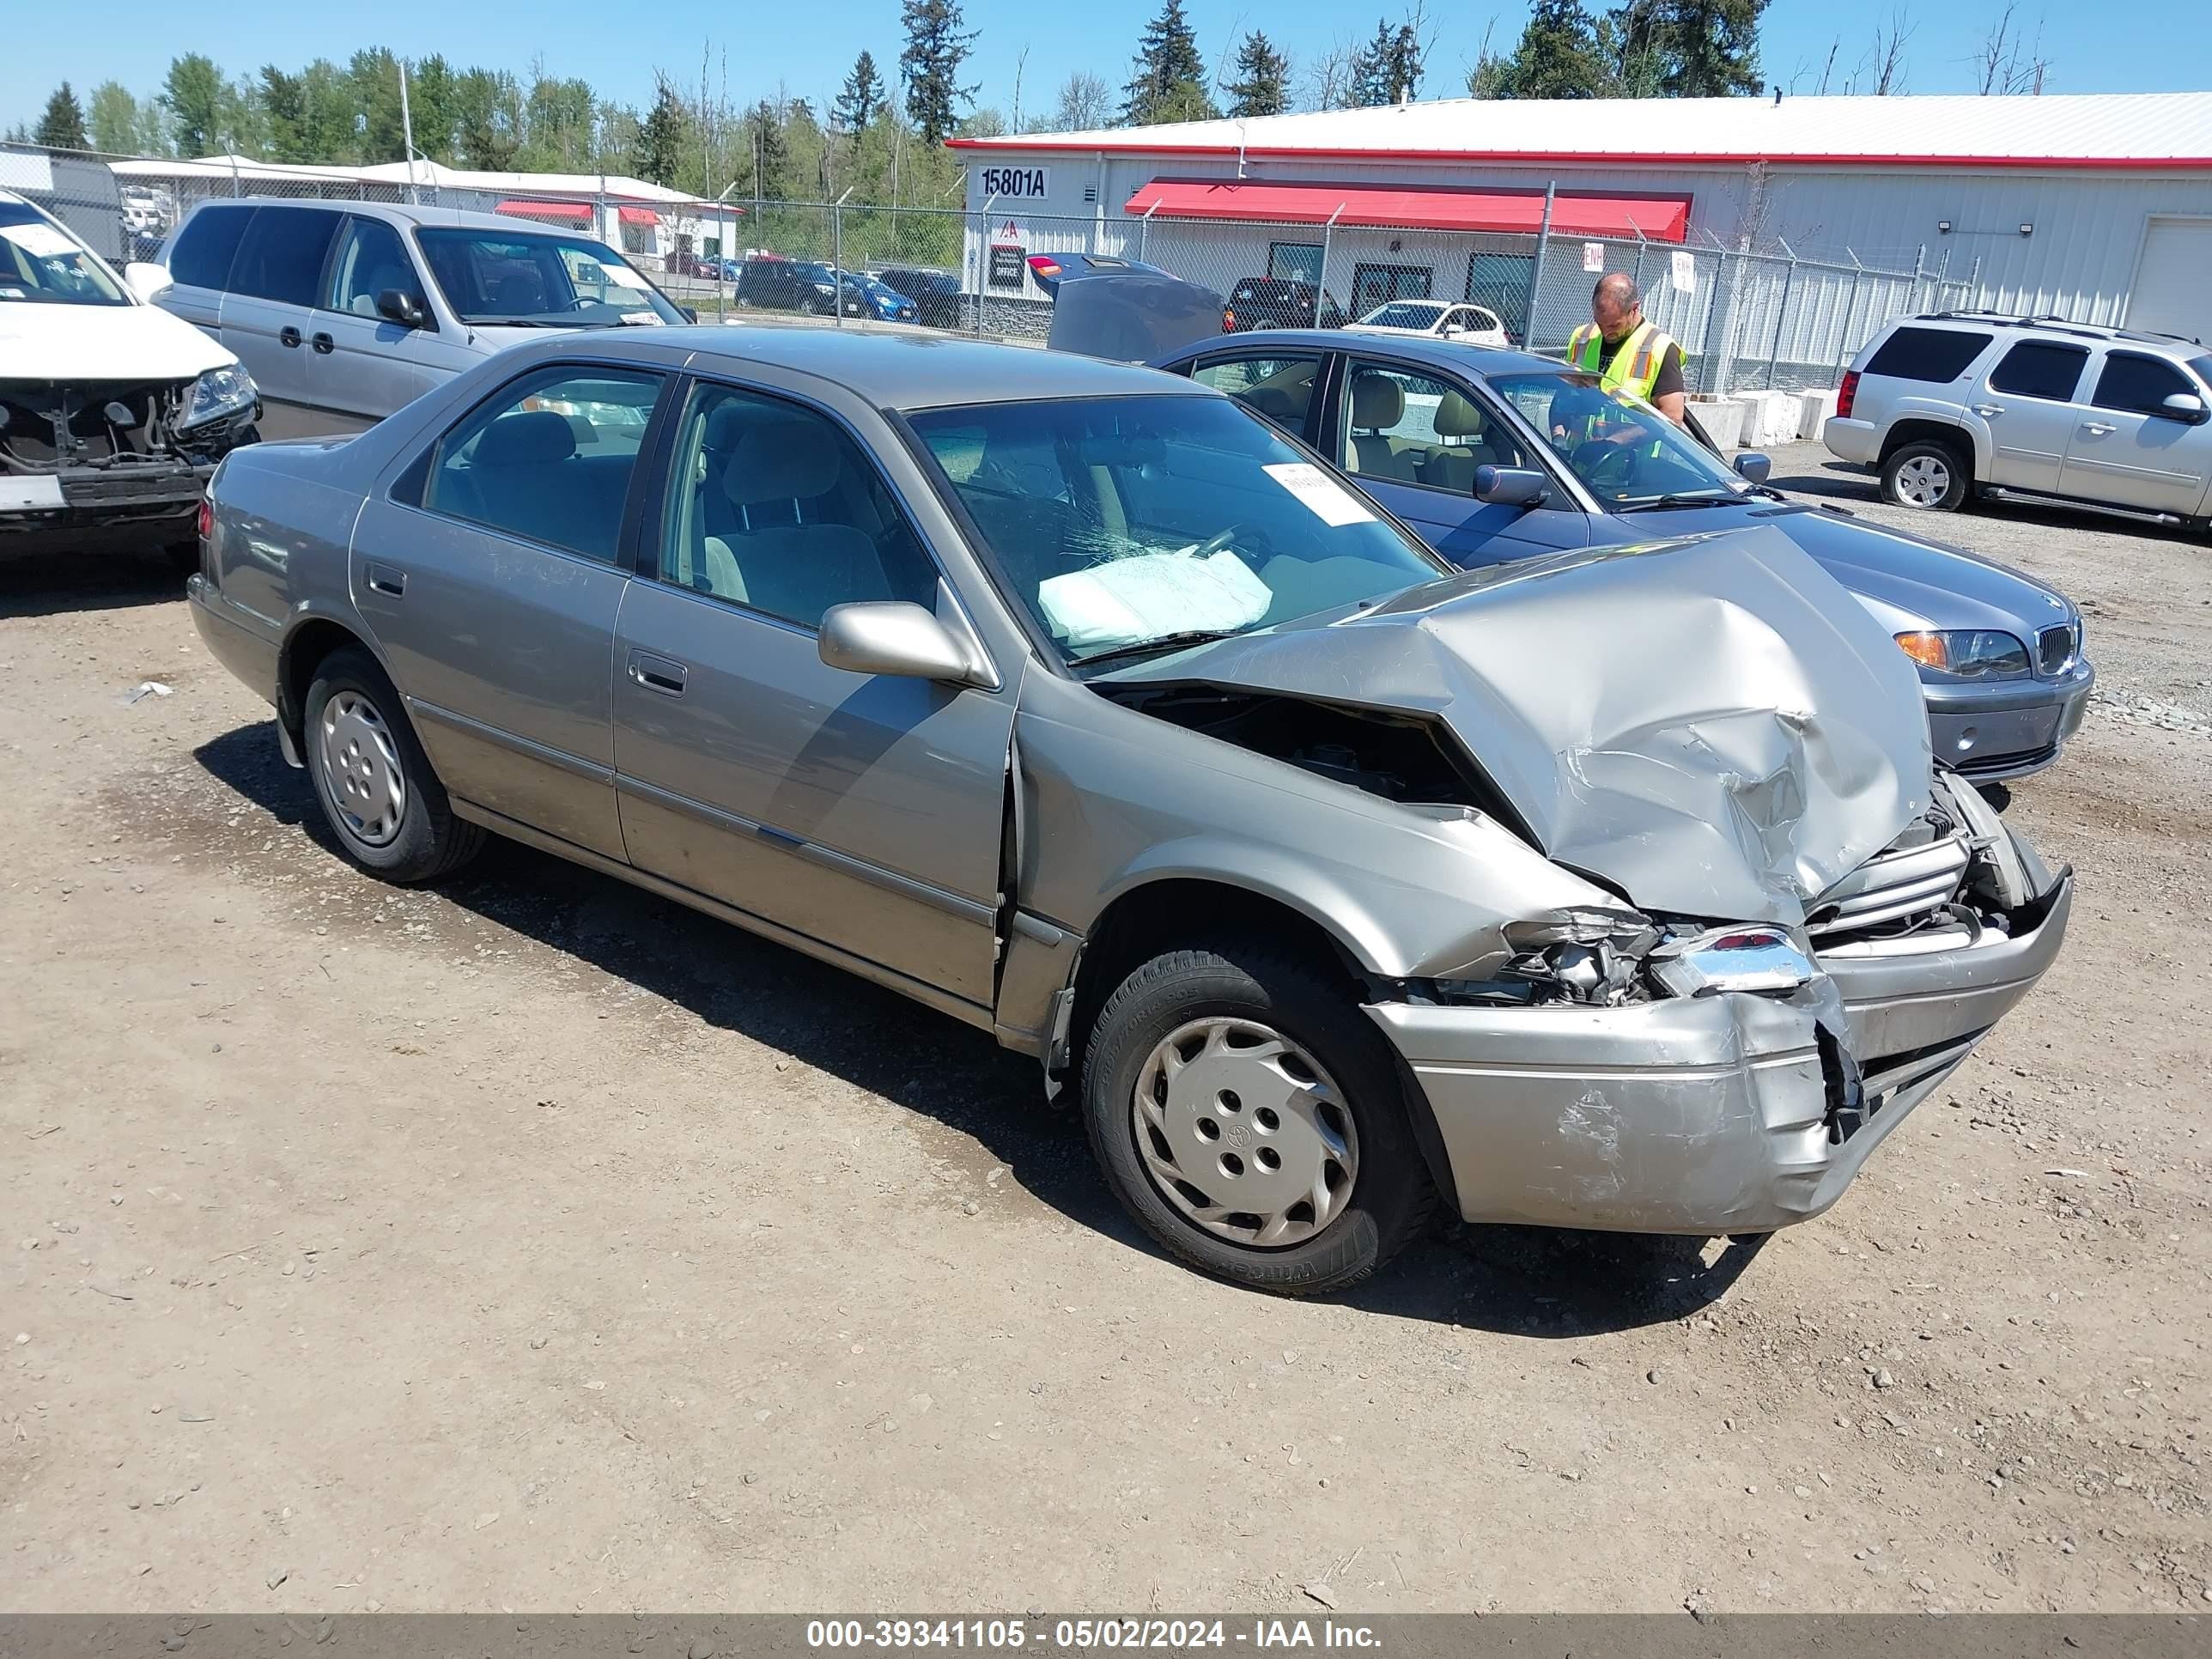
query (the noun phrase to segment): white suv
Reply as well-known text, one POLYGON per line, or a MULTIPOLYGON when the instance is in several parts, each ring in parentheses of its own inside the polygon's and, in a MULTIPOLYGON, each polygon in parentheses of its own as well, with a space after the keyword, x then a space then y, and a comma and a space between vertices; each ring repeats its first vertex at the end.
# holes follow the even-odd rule
POLYGON ((1836 415, 1823 428, 1825 445, 1843 459, 1878 467, 1882 496, 1896 505, 1950 511, 1978 494, 1995 499, 2051 501, 2170 525, 2203 520, 2212 475, 2212 355, 2194 340, 2045 319, 1947 311, 1889 324, 1859 355, 1842 380, 1836 415))

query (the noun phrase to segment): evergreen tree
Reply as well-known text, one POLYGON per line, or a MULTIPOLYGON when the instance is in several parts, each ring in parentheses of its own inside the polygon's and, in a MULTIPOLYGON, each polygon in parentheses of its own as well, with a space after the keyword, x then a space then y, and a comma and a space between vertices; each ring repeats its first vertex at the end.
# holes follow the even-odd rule
POLYGON ((1607 15, 1607 40, 1617 82, 1626 94, 1696 97, 1756 94, 1764 88, 1758 50, 1758 28, 1768 0, 1632 0, 1607 15))
POLYGON ((657 75, 656 96, 652 108, 639 126, 631 161, 637 175, 649 181, 665 185, 673 185, 682 155, 688 116, 678 91, 665 75, 657 75))
POLYGON ((1577 0, 1536 0, 1529 20, 1511 57, 1504 61, 1495 96, 1528 99, 1589 98, 1607 95, 1613 87, 1595 21, 1577 0))
POLYGON ((410 67, 410 113, 414 143, 419 154, 433 161, 451 163, 455 152, 456 102, 459 76, 441 54, 434 53, 410 67))
POLYGON ((1231 100, 1227 113, 1232 117, 1247 118, 1281 114, 1288 108, 1289 58, 1273 46, 1263 32, 1255 31, 1247 33, 1238 48, 1234 67, 1237 78, 1224 88, 1231 100))
POLYGON ((305 88, 301 76, 287 73, 273 64, 264 64, 260 70, 261 99, 269 159, 284 162, 310 162, 319 159, 310 147, 307 131, 305 88))
MULTIPOLYGON (((744 122, 745 160, 750 166, 755 199, 785 198, 785 179, 790 165, 781 116, 771 100, 763 99, 747 115, 744 122)), ((746 178, 742 163, 738 177, 746 178)))
POLYGON ((172 121, 178 153, 187 157, 199 157, 214 152, 222 125, 224 84, 214 62, 202 53, 188 53, 172 60, 159 100, 172 121))
POLYGON ((1122 118, 1126 125, 1138 125, 1208 118, 1218 114, 1206 90, 1206 66, 1197 46, 1195 33, 1184 12, 1182 0, 1164 0, 1163 10, 1146 26, 1133 69, 1133 80, 1125 85, 1122 118))
POLYGON ((83 149, 88 148, 84 114, 70 83, 64 80, 51 96, 35 132, 34 142, 41 145, 60 149, 83 149))
POLYGON ((1351 70, 1350 103, 1354 107, 1382 106, 1418 96, 1423 72, 1423 49, 1413 22, 1407 21, 1395 26, 1379 18, 1376 32, 1370 44, 1355 54, 1351 70))
POLYGON ((871 52, 861 50, 833 107, 833 120, 840 131, 857 134, 870 126, 884 103, 883 83, 871 52))
POLYGON ((902 0, 902 22, 908 40, 898 65, 905 88, 905 110, 927 146, 937 147, 957 129, 960 105, 971 103, 975 87, 960 85, 958 77, 976 36, 962 28, 963 19, 958 0, 902 0))

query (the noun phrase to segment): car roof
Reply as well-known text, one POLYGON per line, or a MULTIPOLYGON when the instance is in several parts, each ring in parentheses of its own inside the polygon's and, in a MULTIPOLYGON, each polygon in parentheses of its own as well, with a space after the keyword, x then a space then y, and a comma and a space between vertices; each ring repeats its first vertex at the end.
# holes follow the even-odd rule
POLYGON ((1269 345, 1388 355, 1458 372, 1492 375, 1534 371, 1559 372, 1568 367, 1560 362, 1518 350, 1413 335, 1393 336, 1358 334, 1334 329, 1274 329, 1253 331, 1206 339, 1176 350, 1172 362, 1222 346, 1240 350, 1269 345))
MULTIPOLYGON (((777 324, 709 325, 684 329, 684 342, 705 357, 722 359, 735 367, 760 363, 809 374, 844 386, 878 406, 908 410, 951 405, 1073 398, 1144 395, 1218 395, 1206 387, 1146 368, 1057 351, 936 335, 899 334, 777 324)), ((636 331, 641 344, 669 330, 636 331)))
POLYGON ((501 231, 508 234, 581 235, 599 240, 598 228, 586 224, 568 228, 506 215, 482 213, 430 205, 332 198, 306 198, 249 195, 245 197, 210 198, 195 207, 196 212, 206 208, 272 206, 320 208, 379 219, 398 225, 424 228, 452 228, 501 231))
POLYGON ((1974 330, 2012 330, 2105 342, 2126 342, 2153 352, 2163 350, 2182 358, 2203 351, 2202 343, 2183 336, 2076 321, 2054 315, 2030 316, 1994 311, 1951 310, 1898 319, 1882 331, 1885 335, 1899 327, 1929 325, 1974 330))

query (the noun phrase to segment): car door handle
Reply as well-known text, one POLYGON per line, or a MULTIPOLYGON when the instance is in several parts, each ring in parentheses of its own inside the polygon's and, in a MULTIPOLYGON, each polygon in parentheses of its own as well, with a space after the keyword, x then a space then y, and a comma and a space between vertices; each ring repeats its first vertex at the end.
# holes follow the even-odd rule
POLYGON ((642 652, 634 652, 629 656, 628 668, 630 678, 641 686, 668 696, 681 696, 684 691, 688 673, 687 666, 682 663, 642 652))
POLYGON ((319 331, 312 337, 312 345, 318 353, 327 355, 334 352, 335 345, 333 337, 327 332, 319 331))
POLYGON ((288 348, 297 348, 302 342, 302 332, 295 326, 287 325, 280 329, 277 337, 281 344, 288 348))
POLYGON ((2113 424, 2093 422, 2085 423, 2081 428, 2084 433, 2097 436, 2107 435, 2118 429, 2113 424))
POLYGON ((2000 416, 2005 411, 2002 406, 1985 404, 1972 406, 1972 412, 1985 418, 1993 418, 2000 416))
POLYGON ((404 596, 407 578, 404 571, 371 562, 365 568, 365 581, 370 589, 390 597, 398 598, 404 596))

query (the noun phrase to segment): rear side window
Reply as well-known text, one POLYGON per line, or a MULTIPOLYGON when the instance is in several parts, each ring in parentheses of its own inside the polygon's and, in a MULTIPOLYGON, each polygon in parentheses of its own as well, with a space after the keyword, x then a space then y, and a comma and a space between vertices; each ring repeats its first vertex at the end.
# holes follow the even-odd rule
POLYGON ((2094 402, 2099 408, 2156 415, 2166 413, 2162 407, 2164 398, 2177 393, 2197 393, 2197 389, 2172 365, 2160 359, 2116 352, 2108 355, 2098 381, 2094 402))
POLYGON ((325 256, 340 219, 335 212, 311 208, 264 207, 257 210, 239 247, 228 284, 232 293, 305 307, 315 305, 325 256))
POLYGON ((2085 347, 2030 341, 2014 345, 1990 375, 1990 386, 1996 392, 2059 401, 2070 400, 2075 393, 2088 353, 2085 347))
POLYGON ((1908 326, 1898 329, 1877 350, 1864 371, 1866 374, 1935 383, 1955 380, 1977 358, 1994 337, 1986 332, 1908 326))
POLYGON ((1204 362, 1194 370, 1191 377, 1201 384, 1231 394, 1264 417, 1292 432, 1304 431, 1320 368, 1319 356, 1241 356, 1204 362))
POLYGON ((167 264, 173 281, 179 284, 219 290, 224 288, 241 238, 255 210, 245 207, 207 208, 193 216, 179 233, 167 264))

